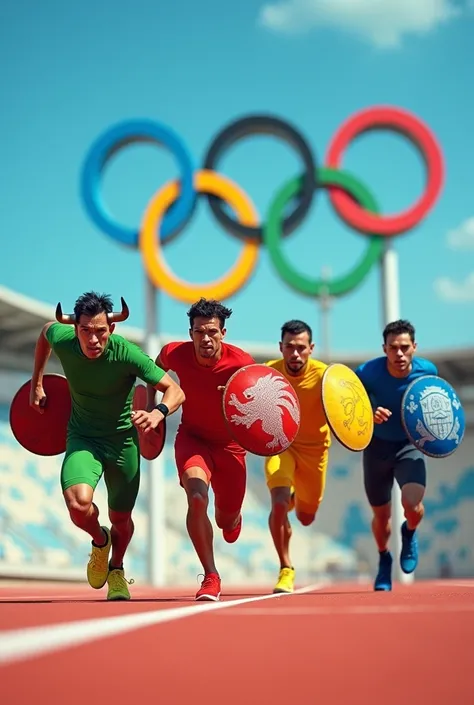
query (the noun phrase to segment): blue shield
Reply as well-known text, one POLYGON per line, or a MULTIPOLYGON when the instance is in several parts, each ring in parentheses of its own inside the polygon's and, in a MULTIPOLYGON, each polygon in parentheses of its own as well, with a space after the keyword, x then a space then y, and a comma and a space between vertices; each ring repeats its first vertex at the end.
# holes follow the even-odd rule
POLYGON ((428 375, 415 379, 407 388, 403 396, 401 411, 402 423, 411 442, 422 452, 426 455, 435 458, 447 457, 456 451, 463 439, 465 431, 465 416, 463 408, 454 389, 442 378, 432 375, 428 375))

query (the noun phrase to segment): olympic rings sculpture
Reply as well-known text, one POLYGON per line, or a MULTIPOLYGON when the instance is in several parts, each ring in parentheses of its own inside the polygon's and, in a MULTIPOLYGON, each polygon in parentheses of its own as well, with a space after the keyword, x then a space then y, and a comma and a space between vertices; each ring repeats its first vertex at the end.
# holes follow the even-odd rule
POLYGON ((237 293, 249 280, 255 270, 261 245, 266 247, 273 265, 283 281, 299 293, 310 296, 320 296, 324 290, 331 296, 343 296, 359 286, 382 255, 384 239, 408 232, 425 218, 436 203, 444 184, 444 162, 440 147, 432 131, 416 116, 400 108, 383 106, 365 109, 349 117, 338 130, 329 144, 324 165, 320 166, 303 135, 291 124, 277 117, 266 115, 252 115, 234 120, 215 136, 204 158, 202 168, 197 170, 183 142, 171 128, 152 120, 133 120, 120 123, 105 132, 94 142, 85 159, 81 177, 82 198, 88 215, 100 230, 122 245, 140 249, 145 269, 153 285, 177 300, 190 304, 200 296, 223 300, 237 293), (425 163, 427 174, 425 191, 411 207, 396 215, 382 215, 373 194, 354 176, 342 169, 342 158, 349 144, 361 134, 374 129, 388 129, 407 137, 419 151, 425 163), (291 234, 304 220, 321 188, 327 190, 332 207, 347 226, 369 238, 367 248, 362 258, 349 273, 327 282, 300 274, 283 256, 280 240, 291 234), (146 207, 140 228, 133 230, 118 223, 107 212, 100 196, 100 180, 106 164, 121 149, 134 142, 154 142, 171 150, 181 170, 180 180, 167 183, 154 194, 146 207), (276 194, 268 210, 267 218, 261 222, 256 209, 249 197, 238 185, 215 170, 224 149, 241 139, 254 134, 268 134, 280 138, 295 148, 303 163, 303 174, 287 182, 276 194), (217 281, 204 284, 194 284, 181 280, 170 270, 163 256, 163 247, 179 234, 193 216, 199 195, 205 195, 213 214, 227 233, 241 240, 242 248, 235 265, 217 281), (285 206, 294 202, 292 211, 284 217, 285 206), (225 211, 225 204, 231 207, 236 220, 225 211))

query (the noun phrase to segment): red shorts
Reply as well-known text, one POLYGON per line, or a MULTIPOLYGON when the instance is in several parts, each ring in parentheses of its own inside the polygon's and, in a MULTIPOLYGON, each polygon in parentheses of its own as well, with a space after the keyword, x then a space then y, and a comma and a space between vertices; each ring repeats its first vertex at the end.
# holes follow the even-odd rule
POLYGON ((175 456, 178 473, 180 480, 185 471, 192 467, 199 467, 205 472, 214 492, 216 508, 225 513, 237 513, 241 510, 246 490, 246 454, 242 452, 236 452, 230 448, 215 445, 205 440, 192 435, 180 429, 176 435, 175 444, 175 456))

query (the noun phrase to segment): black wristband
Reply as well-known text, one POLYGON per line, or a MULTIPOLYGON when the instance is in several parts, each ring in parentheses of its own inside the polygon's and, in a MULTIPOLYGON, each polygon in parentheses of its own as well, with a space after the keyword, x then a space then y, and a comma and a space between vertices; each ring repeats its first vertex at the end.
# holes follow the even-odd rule
POLYGON ((169 410, 167 406, 165 404, 161 403, 160 403, 154 407, 157 410, 161 412, 164 416, 165 417, 169 414, 169 410))

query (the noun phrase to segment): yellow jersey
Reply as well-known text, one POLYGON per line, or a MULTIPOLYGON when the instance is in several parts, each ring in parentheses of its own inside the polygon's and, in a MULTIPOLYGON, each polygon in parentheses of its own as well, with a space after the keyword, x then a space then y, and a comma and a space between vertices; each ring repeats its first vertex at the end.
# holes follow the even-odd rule
POLYGON ((324 446, 329 447, 331 443, 330 431, 323 408, 321 395, 322 385, 322 376, 328 365, 315 359, 309 358, 304 370, 300 375, 292 375, 288 373, 283 359, 269 361, 264 364, 277 370, 289 381, 296 393, 300 403, 301 416, 300 421, 300 427, 292 446, 306 450, 313 446, 320 448, 324 446))

